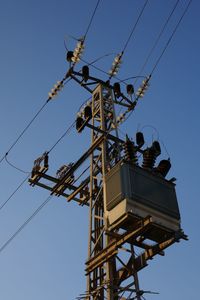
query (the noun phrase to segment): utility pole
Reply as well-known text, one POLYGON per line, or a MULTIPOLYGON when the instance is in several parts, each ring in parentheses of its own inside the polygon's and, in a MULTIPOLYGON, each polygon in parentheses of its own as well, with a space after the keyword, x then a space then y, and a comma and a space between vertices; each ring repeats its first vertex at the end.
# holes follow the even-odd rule
POLYGON ((89 216, 88 258, 86 264, 87 288, 85 293, 80 295, 77 299, 96 300, 144 299, 143 294, 153 292, 141 290, 139 284, 138 272, 147 266, 147 262, 157 255, 165 255, 163 250, 182 239, 187 239, 180 226, 180 216, 175 191, 175 186, 173 182, 164 178, 170 167, 170 161, 162 160, 157 167, 154 166, 156 158, 160 153, 160 146, 156 140, 148 149, 142 149, 144 142, 143 133, 137 133, 135 145, 130 139, 123 140, 118 137, 118 128, 128 113, 135 109, 138 101, 144 94, 149 82, 150 78, 145 78, 136 95, 132 85, 127 85, 127 97, 122 91, 119 83, 112 84, 90 75, 88 66, 84 66, 80 72, 74 70, 73 52, 69 51, 68 59, 71 63, 67 76, 77 82, 91 94, 91 98, 76 118, 76 128, 78 132, 89 129, 91 133, 91 144, 87 151, 74 163, 60 168, 56 176, 47 175, 48 167, 48 153, 36 160, 29 183, 33 186, 37 185, 50 191, 52 195, 63 196, 69 201, 75 201, 82 206, 88 206, 89 216), (82 182, 77 174, 80 166, 87 164, 89 171, 82 174, 82 182), (116 106, 125 109, 123 113, 116 118, 116 106), (143 156, 143 162, 141 167, 136 157, 138 153, 143 156), (135 248, 141 253, 136 255, 135 248))

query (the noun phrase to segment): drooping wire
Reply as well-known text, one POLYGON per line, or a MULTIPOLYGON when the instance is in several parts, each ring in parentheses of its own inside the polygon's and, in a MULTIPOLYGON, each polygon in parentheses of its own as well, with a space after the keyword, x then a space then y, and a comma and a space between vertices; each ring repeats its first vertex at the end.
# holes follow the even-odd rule
POLYGON ((183 19, 188 10, 190 5, 191 5, 192 1, 193 0, 189 0, 189 1, 181 16, 174 29, 168 40, 165 45, 165 46, 162 51, 155 64, 151 72, 151 76, 152 75, 160 62, 160 61, 168 47, 174 36, 181 23, 181 22, 183 19))
MULTIPOLYGON (((0 205, 0 210, 8 203, 17 192, 24 184, 27 180, 31 174, 31 172, 26 172, 28 174, 17 187, 5 201, 1 204, 0 205)), ((75 122, 74 121, 62 135, 54 144, 47 153, 50 153, 66 135, 70 133, 71 130, 74 126, 75 122)), ((15 166, 9 162, 8 161, 6 156, 6 161, 14 168, 21 172, 24 172, 23 170, 15 166)))
MULTIPOLYGON (((19 171, 24 173, 28 174, 28 177, 27 175, 18 186, 6 200, 0 206, 0 211, 9 201, 23 185, 29 177, 31 173, 30 171, 29 173, 25 171, 20 168, 19 168, 13 164, 9 162, 7 157, 8 155, 8 151, 4 157, 4 158, 9 165, 19 171)), ((71 129, 74 127, 75 123, 74 121, 68 128, 55 143, 50 149, 50 150, 46 152, 50 153, 57 145, 66 135, 70 133, 71 129)), ((109 55, 111 54, 106 54, 96 59, 89 63, 88 64, 88 65, 92 65, 99 60, 104 57, 109 55)), ((64 84, 66 84, 72 79, 70 78, 67 80, 66 80, 64 84)), ((39 115, 39 110, 38 113, 39 115)), ((33 123, 33 118, 32 121, 33 123)), ((35 117, 36 119, 36 116, 35 117)))
POLYGON ((46 200, 31 214, 29 218, 27 218, 23 224, 16 230, 14 234, 12 234, 8 240, 0 247, 0 254, 13 240, 28 224, 41 210, 50 200, 51 200, 52 196, 51 194, 50 196, 48 196, 46 200))
POLYGON ((42 111, 45 107, 49 101, 51 99, 47 99, 46 101, 41 107, 30 121, 25 127, 16 139, 11 145, 10 147, 5 154, 0 160, 0 164, 5 158, 18 142, 21 138, 31 125, 37 117, 42 111))
MULTIPOLYGON (((12 167, 21 172, 28 174, 17 187, 12 193, 0 206, 0 210, 4 207, 17 192, 20 189, 30 176, 31 172, 27 172, 18 167, 13 164, 9 162, 7 157, 10 150, 14 147, 14 142, 12 148, 10 146, 10 148, 5 155, 2 160, 2 162, 4 158, 6 162, 12 167)), ((50 149, 50 150, 46 152, 50 153, 58 144, 66 135, 70 133, 71 129, 74 127, 75 123, 74 121, 62 135, 55 143, 50 149)), ((30 122, 29 121, 29 126, 27 124, 26 131, 28 128, 32 123, 42 110, 44 108, 44 104, 41 108, 30 122)), ((102 57, 96 59, 90 63, 88 63, 88 65, 92 65, 93 64, 102 58, 111 54, 107 54, 103 56, 100 56, 102 57)), ((71 79, 70 77, 64 84, 67 84, 71 79)), ((51 99, 48 99, 45 105, 47 104, 47 102, 51 99)), ((18 141, 20 137, 22 137, 22 133, 21 136, 18 137, 18 141)), ((23 134, 25 132, 25 128, 24 130, 23 134)), ((16 145, 17 141, 15 141, 15 143, 16 145)), ((1 164, 1 160, 0 162, 1 164)))
MULTIPOLYGON (((16 139, 11 145, 5 154, 0 160, 0 164, 2 162, 19 141, 35 120, 38 116, 43 110, 49 102, 53 97, 51 96, 49 96, 47 100, 45 102, 37 112, 34 116, 25 127, 16 139)), ((68 71, 63 78, 60 82, 65 82, 65 81, 68 77, 68 71)))
MULTIPOLYGON (((149 60, 156 47, 162 36, 169 22, 173 15, 175 10, 176 10, 177 6, 180 1, 181 0, 177 0, 170 13, 162 27, 152 47, 149 52, 149 53, 146 58, 143 65, 142 66, 138 74, 139 74, 139 76, 141 75, 149 60)), ((137 77, 134 83, 135 84, 137 82, 138 78, 137 77)))
POLYGON ((30 172, 25 171, 11 163, 12 162, 8 161, 7 154, 5 157, 5 161, 13 168, 17 170, 22 173, 26 174, 30 174, 30 172))
MULTIPOLYGON (((16 169, 18 168, 16 167, 9 162, 7 158, 10 152, 15 146, 22 137, 32 124, 38 116, 40 114, 51 99, 49 97, 44 104, 41 107, 30 121, 22 131, 20 134, 12 144, 5 154, 0 160, 0 164, 2 163, 5 158, 6 162, 16 169)), ((92 66, 100 71, 101 71, 107 74, 107 75, 109 74, 105 72, 94 66, 92 65, 101 59, 112 54, 109 54, 111 53, 104 55, 96 59, 91 62, 86 62, 88 66, 92 66)), ((63 82, 64 80, 64 85, 65 85, 72 79, 70 78, 67 79, 67 73, 62 80, 63 82)), ((27 173, 22 170, 21 170, 23 173, 27 173)), ((19 171, 21 171, 20 170, 18 167, 19 171)))
MULTIPOLYGON (((10 238, 0 247, 0 254, 12 241, 25 227, 39 212, 50 200, 52 197, 52 195, 51 195, 47 197, 47 198, 31 215, 17 230, 14 234, 12 234, 10 238)), ((30 175, 32 173, 29 173, 26 177, 15 190, 5 202, 0 206, 0 211, 7 203, 14 195, 23 185, 26 181, 30 175)), ((50 149, 48 152, 49 154, 57 145, 71 130, 74 126, 74 123, 72 123, 68 128, 67 130, 57 141, 50 149)), ((77 181, 88 169, 87 167, 76 180, 77 181)))

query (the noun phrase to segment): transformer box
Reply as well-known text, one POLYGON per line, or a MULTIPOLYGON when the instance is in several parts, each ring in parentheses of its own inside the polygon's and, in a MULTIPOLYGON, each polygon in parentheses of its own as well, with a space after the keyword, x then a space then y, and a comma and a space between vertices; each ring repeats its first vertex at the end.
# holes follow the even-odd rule
POLYGON ((151 216, 154 224, 154 230, 147 237, 152 240, 157 241, 162 240, 162 235, 168 232, 172 233, 180 230, 180 215, 175 188, 175 184, 156 174, 155 172, 146 170, 138 166, 125 161, 121 161, 106 174, 106 205, 108 216, 108 220, 110 228, 122 228, 126 229, 134 222, 144 217, 151 216))

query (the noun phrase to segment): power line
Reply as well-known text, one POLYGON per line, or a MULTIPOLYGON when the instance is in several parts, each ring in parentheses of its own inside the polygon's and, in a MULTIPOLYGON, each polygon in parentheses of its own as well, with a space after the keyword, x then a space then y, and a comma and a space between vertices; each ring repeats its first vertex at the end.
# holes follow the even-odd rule
POLYGON ((12 234, 10 238, 0 247, 0 254, 12 241, 28 224, 40 211, 50 200, 52 197, 52 195, 51 195, 49 196, 48 196, 46 200, 34 211, 28 219, 26 219, 26 221, 16 230, 14 234, 12 234))
MULTIPOLYGON (((19 141, 28 129, 38 116, 41 113, 48 103, 52 98, 52 96, 49 96, 47 100, 45 102, 37 112, 34 116, 25 127, 16 139, 11 145, 10 147, 5 154, 0 160, 0 164, 2 162, 19 141)), ((67 72, 63 79, 62 78, 61 83, 63 83, 68 77, 68 72, 67 72)), ((57 91, 59 90, 57 86, 57 91)), ((55 87, 54 91, 56 89, 55 87)))
POLYGON ((73 122, 68 128, 61 136, 50 149, 48 152, 49 154, 57 145, 66 135, 70 133, 70 132, 74 126, 75 124, 75 122, 73 122))
MULTIPOLYGON (((161 37, 163 34, 173 14, 176 9, 178 4, 180 1, 181 0, 177 0, 170 13, 162 27, 152 47, 149 52, 149 53, 146 58, 144 63, 141 68, 139 72, 139 76, 140 76, 148 62, 152 54, 161 38, 161 37)), ((137 78, 135 81, 136 84, 137 80, 137 78)))
MULTIPOLYGON (((163 49, 154 66, 150 74, 151 77, 152 75, 156 69, 159 63, 165 52, 169 46, 169 45, 172 40, 172 39, 174 36, 184 17, 188 10, 190 5, 191 5, 192 1, 193 0, 190 0, 187 5, 180 18, 170 36, 163 49)), ((127 117, 126 120, 132 115, 133 111, 134 110, 132 110, 127 117)))
MULTIPOLYGON (((8 164, 12 167, 16 169, 21 172, 28 174, 17 187, 12 193, 0 206, 0 210, 3 209, 3 208, 11 199, 24 184, 27 180, 31 174, 31 172, 26 172, 22 170, 23 169, 17 167, 11 163, 7 160, 7 156, 6 155, 5 159, 8 164)), ((62 135, 54 144, 47 153, 49 153, 53 151, 53 150, 58 144, 66 135, 70 133, 75 124, 76 123, 74 121, 62 135)))
MULTIPOLYGON (((0 248, 0 254, 12 241, 25 227, 39 212, 50 200, 52 197, 52 195, 51 195, 47 197, 47 198, 31 215, 17 230, 0 248)), ((2 205, 1 203, 0 210, 1 210, 16 193, 23 185, 31 174, 31 171, 20 184, 9 197, 2 205)), ((50 149, 48 152, 49 154, 57 145, 71 130, 74 126, 75 122, 73 122, 68 128, 67 130, 57 141, 50 149)), ((77 179, 78 180, 88 169, 87 167, 77 179)), ((14 165, 13 167, 15 167, 14 165)))
POLYGON ((140 14, 139 14, 137 19, 134 25, 128 38, 126 42, 125 43, 124 47, 122 51, 122 53, 124 53, 127 47, 134 32, 138 24, 140 19, 141 19, 143 13, 148 2, 148 0, 146 0, 140 12, 140 14))
POLYGON ((98 0, 92 15, 87 28, 84 36, 84 40, 85 40, 89 30, 92 24, 93 19, 96 13, 96 11, 98 7, 101 0, 98 0))
POLYGON ((193 0, 190 0, 187 5, 180 18, 174 29, 165 46, 163 49, 163 50, 157 60, 151 72, 151 76, 152 75, 160 62, 160 61, 168 47, 177 30, 181 23, 181 22, 188 10, 190 5, 191 5, 192 1, 193 0))
POLYGON ((23 185, 27 180, 29 177, 31 173, 29 173, 22 181, 12 193, 7 199, 7 200, 3 202, 0 206, 0 210, 4 209, 3 208, 9 201, 17 192, 23 185))
POLYGON ((121 63, 121 60, 129 43, 134 32, 140 20, 148 2, 148 0, 146 0, 139 14, 135 23, 134 24, 129 36, 124 45, 123 49, 121 53, 117 55, 115 59, 111 69, 109 73, 109 81, 114 75, 116 79, 117 77, 115 76, 118 71, 117 71, 121 63))
MULTIPOLYGON (((22 137, 32 124, 38 116, 40 114, 51 99, 50 96, 37 112, 34 116, 29 122, 16 139, 11 145, 10 147, 5 154, 0 160, 0 164, 2 163, 5 158, 6 162, 12 166, 17 169, 17 167, 16 167, 10 163, 7 159, 8 155, 10 152, 15 146, 22 137)), ((106 54, 96 59, 89 63, 90 62, 85 62, 89 65, 92 65, 104 57, 108 56, 111 54, 106 54)), ((72 79, 68 77, 68 73, 66 73, 66 74, 62 80, 64 85, 65 85, 72 79), (67 77, 68 79, 67 81, 67 77)), ((96 67, 98 70, 103 72, 107 74, 107 73, 103 71, 96 67)), ((95 67, 94 65, 93 67, 95 67)))
POLYGON ((22 173, 26 174, 30 174, 30 172, 25 171, 18 167, 13 164, 9 161, 8 160, 7 156, 5 156, 5 161, 13 168, 17 170, 22 173))
POLYGON ((46 101, 41 107, 31 120, 22 131, 16 139, 12 144, 5 154, 0 160, 0 164, 5 158, 18 142, 21 138, 31 125, 37 117, 42 111, 45 107, 49 101, 51 99, 47 99, 46 101))
MULTIPOLYGON (((25 227, 39 212, 50 200, 52 196, 50 195, 31 215, 17 230, 0 248, 0 252, 2 252, 10 243, 25 227)), ((174 35, 190 5, 192 1, 193 0, 190 0, 183 14, 175 28, 173 32, 157 61, 153 69, 151 74, 153 73, 170 43, 174 35)), ((4 159, 16 144, 35 119, 45 106, 48 102, 46 102, 41 108, 38 112, 25 128, 16 140, 11 146, 8 150, 6 154, 0 162, 4 159)), ((7 200, 0 206, 0 211, 4 206, 15 193, 17 192, 27 179, 30 174, 29 172, 29 174, 22 182, 7 200)), ((49 152, 51 152, 67 133, 66 131, 51 148, 49 152)), ((74 123, 73 123, 68 130, 70 131, 70 130, 74 125, 74 123)), ((129 42, 132 35, 132 33, 129 37, 128 42, 129 42)), ((128 43, 125 44, 125 50, 128 44, 128 43)), ((148 0, 145 3, 146 6, 148 0)))

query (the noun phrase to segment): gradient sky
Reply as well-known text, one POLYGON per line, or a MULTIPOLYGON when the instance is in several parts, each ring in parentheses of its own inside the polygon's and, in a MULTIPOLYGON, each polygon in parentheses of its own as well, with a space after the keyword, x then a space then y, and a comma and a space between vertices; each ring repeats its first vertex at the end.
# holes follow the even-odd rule
MULTIPOLYGON (((189 238, 188 242, 182 241, 166 250, 166 257, 156 257, 139 275, 141 289, 155 291, 161 295, 147 295, 146 299, 179 300, 198 299, 200 270, 198 251, 200 245, 199 236, 200 184, 199 180, 200 144, 198 131, 200 123, 199 112, 200 106, 198 97, 200 82, 199 77, 200 29, 200 1, 193 0, 189 10, 153 75, 150 88, 129 119, 121 127, 121 138, 126 133, 133 138, 138 128, 144 132, 147 142, 157 138, 164 143, 162 158, 171 157, 172 167, 169 176, 177 178, 177 193, 182 219, 182 227, 189 238)), ((75 42, 70 35, 78 38, 84 34, 96 4, 96 0, 58 1, 46 0, 0 0, 0 104, 0 155, 3 156, 13 142, 45 101, 54 84, 63 77, 68 67, 65 57, 64 39, 68 48, 74 50, 75 42)), ((65 199, 54 197, 49 203, 0 254, 0 297, 4 300, 45 300, 73 300, 86 289, 86 280, 84 276, 84 265, 87 255, 88 210, 84 207, 80 207, 75 203, 66 203, 65 199)), ((9 154, 8 160, 23 170, 30 171, 35 158, 50 148, 76 118, 77 109, 90 95, 74 82, 70 82, 54 101, 50 102, 9 154)), ((102 0, 87 36, 84 59, 90 61, 110 53, 118 53, 122 50, 144 2, 140 0, 102 0)), ((119 75, 122 79, 137 75, 163 24, 176 1, 172 0, 150 0, 126 50, 119 75)), ((15 195, 0 212, 0 248, 17 229, 48 196, 48 192, 37 187, 33 188, 26 183, 15 195)), ((50 155, 50 174, 54 174, 62 164, 77 160, 89 146, 90 138, 89 129, 80 134, 73 131, 63 139, 50 155)), ((0 165, 0 204, 10 196, 26 175, 10 167, 4 160, 0 165)), ((176 11, 144 71, 143 75, 149 74, 189 0, 181 0, 176 11)), ((110 54, 95 65, 108 72, 114 56, 110 54)), ((91 69, 91 73, 106 80, 106 75, 91 69)))

